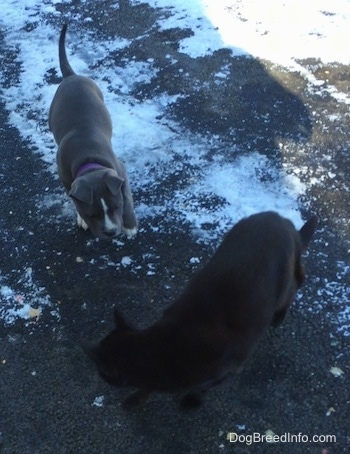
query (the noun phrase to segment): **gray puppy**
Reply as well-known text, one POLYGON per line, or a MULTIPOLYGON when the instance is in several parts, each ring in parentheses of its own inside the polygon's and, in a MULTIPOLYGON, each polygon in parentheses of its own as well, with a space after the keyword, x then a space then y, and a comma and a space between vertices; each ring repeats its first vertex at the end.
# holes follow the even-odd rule
POLYGON ((134 236, 137 231, 137 222, 134 210, 133 199, 124 165, 116 157, 111 146, 112 128, 112 122, 108 111, 104 103, 101 91, 91 79, 75 74, 67 59, 65 48, 65 38, 67 27, 66 23, 62 29, 59 41, 59 61, 63 79, 56 92, 51 105, 49 115, 49 126, 58 145, 57 160, 59 176, 67 192, 76 205, 78 225, 85 229, 89 228, 95 236, 102 239, 115 237, 123 231, 128 236, 134 236))

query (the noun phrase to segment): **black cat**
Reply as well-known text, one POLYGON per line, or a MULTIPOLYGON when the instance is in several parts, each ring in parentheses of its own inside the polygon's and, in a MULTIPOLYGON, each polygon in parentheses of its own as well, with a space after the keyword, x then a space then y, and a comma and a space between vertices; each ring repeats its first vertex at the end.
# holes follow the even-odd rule
POLYGON ((301 254, 306 249, 317 226, 317 216, 311 217, 298 232, 290 221, 273 212, 263 212, 241 220, 228 233, 207 265, 194 276, 178 299, 164 313, 163 317, 148 329, 139 330, 130 326, 116 308, 115 313, 116 328, 97 345, 86 350, 95 363, 101 376, 109 383, 116 386, 131 386, 138 389, 123 402, 125 407, 140 405, 153 392, 184 392, 181 404, 184 408, 195 407, 201 404, 201 398, 210 387, 222 381, 228 373, 238 373, 270 325, 276 326, 282 322, 295 295, 304 280, 304 275, 301 263, 301 254))

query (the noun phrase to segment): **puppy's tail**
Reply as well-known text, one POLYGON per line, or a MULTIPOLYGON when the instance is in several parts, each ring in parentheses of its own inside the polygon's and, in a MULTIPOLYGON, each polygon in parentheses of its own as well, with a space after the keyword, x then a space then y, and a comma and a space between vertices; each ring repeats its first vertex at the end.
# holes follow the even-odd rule
POLYGON ((316 215, 313 215, 303 226, 299 231, 299 234, 302 246, 303 251, 305 251, 317 227, 318 223, 318 219, 316 215))
POLYGON ((64 24, 62 28, 59 40, 59 59, 61 71, 64 78, 68 77, 75 74, 74 70, 73 70, 68 61, 65 48, 65 37, 67 29, 67 24, 64 24))

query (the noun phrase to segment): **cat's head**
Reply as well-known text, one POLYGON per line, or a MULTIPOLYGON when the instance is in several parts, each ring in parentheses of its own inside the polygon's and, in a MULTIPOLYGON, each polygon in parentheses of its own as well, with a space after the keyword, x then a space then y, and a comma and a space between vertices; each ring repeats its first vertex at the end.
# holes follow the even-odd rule
POLYGON ((83 349, 94 362, 100 375, 108 384, 119 387, 129 384, 125 376, 122 365, 125 364, 125 359, 128 360, 128 355, 127 340, 130 334, 131 333, 137 331, 127 323, 119 311, 115 308, 114 313, 115 329, 110 333, 96 345, 90 345, 86 344, 82 345, 83 349))

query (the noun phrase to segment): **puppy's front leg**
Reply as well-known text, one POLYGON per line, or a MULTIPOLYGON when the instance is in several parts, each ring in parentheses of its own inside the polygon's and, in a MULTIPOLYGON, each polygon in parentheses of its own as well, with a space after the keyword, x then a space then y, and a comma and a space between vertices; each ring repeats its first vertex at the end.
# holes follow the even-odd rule
POLYGON ((128 229, 130 228, 125 228, 125 226, 124 225, 123 230, 125 234, 128 238, 133 238, 137 233, 137 227, 132 228, 128 229))
POLYGON ((119 173, 124 180, 121 189, 122 194, 123 198, 123 231, 128 237, 132 237, 136 235, 137 231, 137 221, 135 213, 134 208, 133 198, 126 171, 124 164, 118 160, 118 169, 119 173))
POLYGON ((122 404, 124 409, 130 409, 135 408, 143 404, 148 400, 150 393, 149 391, 140 389, 135 392, 131 394, 125 399, 124 400, 122 404))
POLYGON ((123 197, 124 201, 123 214, 123 230, 127 237, 132 237, 136 235, 137 231, 137 220, 135 215, 133 201, 131 193, 130 188, 125 188, 125 186, 128 186, 128 182, 124 181, 122 188, 123 197))
POLYGON ((85 230, 87 230, 89 228, 85 221, 84 220, 77 211, 77 222, 78 226, 84 229, 85 230))

